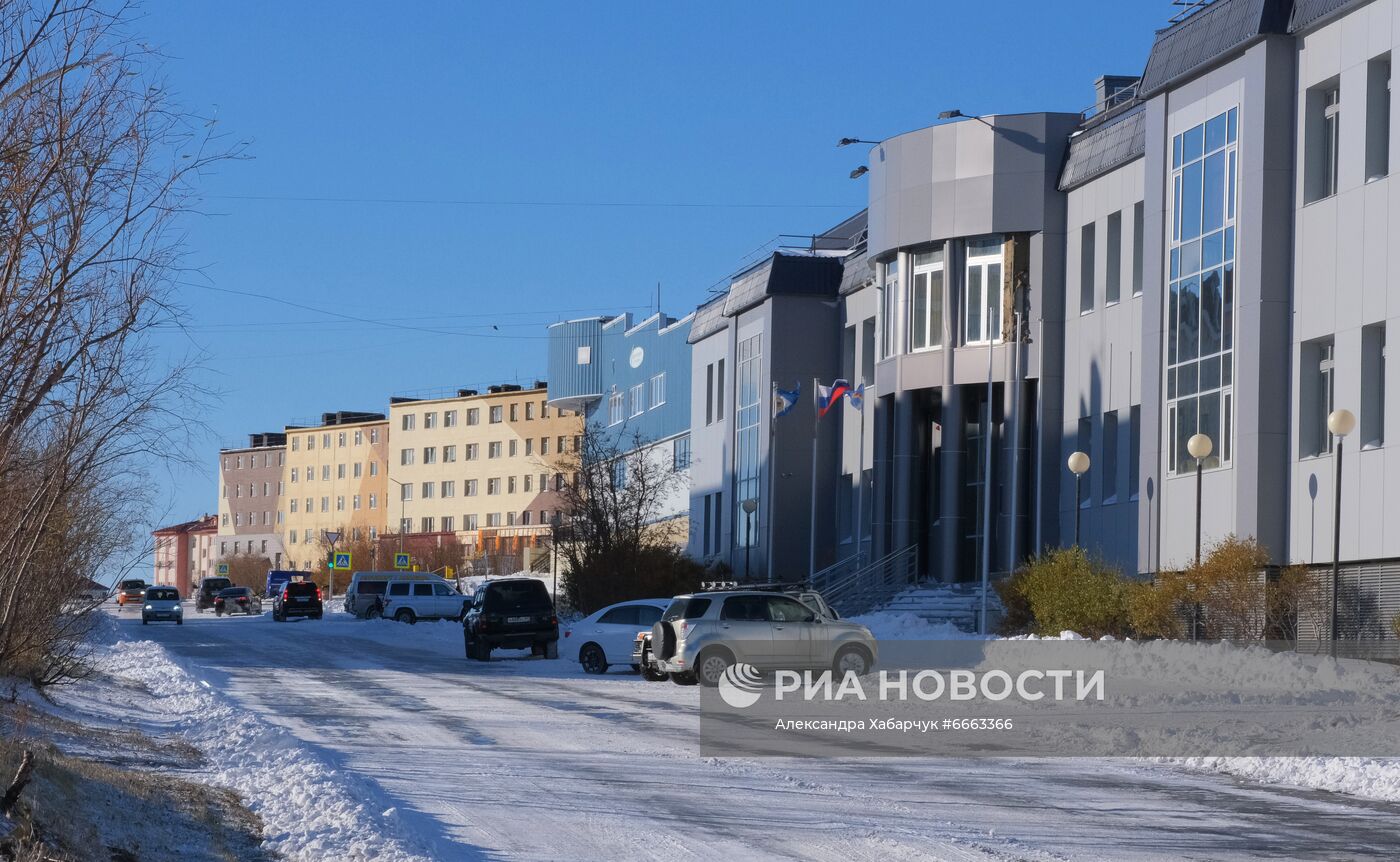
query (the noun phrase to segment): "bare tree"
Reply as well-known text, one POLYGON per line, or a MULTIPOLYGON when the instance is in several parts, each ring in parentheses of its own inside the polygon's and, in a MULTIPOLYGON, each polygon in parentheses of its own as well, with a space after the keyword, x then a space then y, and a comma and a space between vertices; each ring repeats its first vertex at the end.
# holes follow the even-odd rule
POLYGON ((576 451, 560 455, 553 464, 561 520, 556 548, 563 572, 563 592, 571 608, 587 613, 610 602, 651 595, 668 595, 697 587, 706 569, 684 556, 680 547, 688 534, 688 518, 667 516, 667 500, 681 489, 684 479, 665 450, 646 443, 639 435, 614 434, 593 425, 585 428, 576 451))
POLYGON ((173 290, 181 253, 174 220, 192 205, 192 179, 225 153, 210 153, 210 129, 174 106, 153 74, 157 60, 128 34, 129 9, 93 0, 32 1, 0 4, 0 561, 0 672, 16 671, 47 680, 64 677, 73 664, 53 657, 73 654, 82 638, 67 601, 83 577, 101 573, 115 553, 136 543, 145 478, 138 469, 150 452, 175 453, 186 449, 192 388, 186 362, 171 363, 156 352, 151 338, 157 327, 180 323, 173 290))

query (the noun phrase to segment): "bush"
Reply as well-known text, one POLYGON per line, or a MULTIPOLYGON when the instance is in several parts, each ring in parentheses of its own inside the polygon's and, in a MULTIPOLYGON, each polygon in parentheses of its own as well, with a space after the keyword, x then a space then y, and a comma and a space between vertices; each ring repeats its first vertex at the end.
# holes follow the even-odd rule
POLYGON ((729 573, 727 567, 708 568, 673 547, 662 546, 638 549, 625 557, 620 551, 613 560, 596 556, 598 562, 586 568, 571 569, 560 575, 560 592, 566 606, 581 614, 588 614, 616 602, 645 598, 667 598, 699 589, 703 581, 726 579, 729 573))
POLYGON ((1190 595, 1188 600, 1200 605, 1204 629, 1200 636, 1212 639, 1263 639, 1268 628, 1268 609, 1264 576, 1271 559, 1268 553, 1253 537, 1242 539, 1231 535, 1212 546, 1204 559, 1184 573, 1190 595))
POLYGON ((1129 598, 1131 583, 1115 569, 1088 556, 1080 547, 1053 550, 1030 561, 1007 582, 1002 594, 1005 601, 1009 594, 1008 618, 1015 604, 1017 614, 1028 613, 1028 631, 1044 636, 1054 636, 1065 630, 1071 630, 1088 637, 1123 637, 1129 634, 1129 598), (1024 601, 1024 612, 1018 606, 1024 601))
POLYGON ((1181 636, 1181 620, 1179 610, 1187 594, 1186 580, 1178 573, 1169 572, 1161 574, 1155 582, 1136 582, 1129 587, 1128 607, 1129 625, 1135 636, 1141 638, 1175 638, 1181 636))
POLYGON ((1392 617, 1390 621, 1390 626, 1393 636, 1400 640, 1400 613, 1398 613, 1392 617))

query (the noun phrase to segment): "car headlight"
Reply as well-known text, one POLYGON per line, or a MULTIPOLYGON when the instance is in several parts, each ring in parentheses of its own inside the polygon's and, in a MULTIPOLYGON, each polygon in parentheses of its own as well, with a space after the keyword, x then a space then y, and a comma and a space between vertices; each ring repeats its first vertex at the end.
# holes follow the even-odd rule
POLYGON ((146 610, 151 610, 152 608, 153 607, 149 604, 145 604, 143 609, 146 610))

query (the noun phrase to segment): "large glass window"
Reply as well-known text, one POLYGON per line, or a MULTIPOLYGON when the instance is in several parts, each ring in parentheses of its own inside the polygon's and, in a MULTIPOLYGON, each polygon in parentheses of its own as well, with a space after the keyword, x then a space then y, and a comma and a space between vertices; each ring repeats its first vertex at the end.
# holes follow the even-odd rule
POLYGON ((1237 172, 1237 109, 1233 109, 1176 136, 1173 148, 1173 217, 1168 268, 1165 389, 1169 472, 1189 472, 1196 467, 1185 446, 1195 433, 1204 433, 1214 442, 1214 452, 1204 466, 1217 467, 1231 460, 1233 388, 1233 336, 1235 265, 1235 188, 1237 172))
POLYGON ((752 513, 744 512, 743 501, 759 500, 760 446, 760 426, 764 391, 760 384, 761 358, 761 334, 743 340, 738 346, 736 419, 735 424, 736 483, 735 496, 736 513, 734 517, 736 546, 743 547, 757 538, 757 509, 752 513))
POLYGON ((984 344, 1002 340, 1003 274, 1002 238, 998 236, 968 240, 963 302, 965 318, 964 341, 968 344, 984 344))
POLYGON ((942 248, 933 252, 915 255, 912 275, 909 324, 909 349, 915 351, 942 346, 944 256, 942 248))
POLYGON ((895 355, 898 346, 896 336, 897 309, 899 300, 899 273, 897 260, 883 265, 884 275, 882 287, 881 351, 883 359, 895 355))

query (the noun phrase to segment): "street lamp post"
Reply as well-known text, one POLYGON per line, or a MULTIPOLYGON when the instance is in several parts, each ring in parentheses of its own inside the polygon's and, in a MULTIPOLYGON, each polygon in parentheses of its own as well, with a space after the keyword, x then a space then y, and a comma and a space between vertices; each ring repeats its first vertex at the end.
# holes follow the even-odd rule
POLYGON ((1329 431, 1336 437, 1336 450, 1334 492, 1334 530, 1332 580, 1331 613, 1332 654, 1335 655, 1340 632, 1338 620, 1338 597, 1340 582, 1339 558, 1340 554, 1341 496, 1344 438, 1355 428, 1356 416, 1347 409, 1333 410, 1328 417, 1327 423, 1329 431))
POLYGON ((1209 436, 1202 433, 1197 433, 1187 440, 1188 453, 1196 460, 1196 521, 1195 544, 1195 563, 1198 568, 1201 561, 1202 515, 1202 477, 1204 460, 1210 456, 1213 450, 1213 442, 1209 436))
POLYGON ((742 508, 746 515, 745 564, 745 582, 750 581, 750 557, 752 541, 754 514, 758 506, 757 499, 749 498, 742 503, 742 508))
POLYGON ((1067 463, 1068 468, 1075 476, 1075 498, 1074 502, 1075 516, 1075 547, 1080 545, 1080 484, 1083 474, 1090 470, 1091 462, 1089 455, 1081 451, 1075 451, 1069 457, 1067 463))
POLYGON ((327 595, 328 601, 334 594, 334 576, 335 548, 342 534, 337 530, 322 530, 323 537, 330 547, 330 553, 331 565, 328 569, 328 590, 327 595))
POLYGON ((389 481, 400 486, 401 514, 399 534, 399 552, 401 555, 404 551, 404 534, 406 531, 406 498, 403 488, 407 483, 390 478, 389 481))

